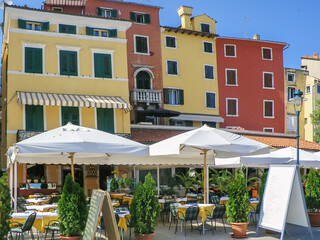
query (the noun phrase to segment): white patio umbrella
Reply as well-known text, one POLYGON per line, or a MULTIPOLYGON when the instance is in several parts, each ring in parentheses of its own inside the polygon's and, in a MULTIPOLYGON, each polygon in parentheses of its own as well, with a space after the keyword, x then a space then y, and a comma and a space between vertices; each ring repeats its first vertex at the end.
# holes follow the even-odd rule
POLYGON ((244 155, 255 154, 269 153, 269 146, 236 134, 210 127, 204 125, 204 126, 167 139, 154 144, 150 146, 150 156, 163 155, 175 155, 179 154, 186 157, 192 155, 198 156, 203 154, 204 182, 204 202, 207 202, 208 181, 207 174, 207 154, 211 154, 212 158, 209 158, 209 164, 214 164, 214 157, 232 157, 244 155))
MULTIPOLYGON (((311 167, 320 167, 320 157, 318 157, 312 153, 306 151, 301 149, 299 149, 299 166, 302 167, 308 168, 311 167)), ((291 164, 296 164, 297 160, 297 149, 292 147, 288 147, 286 148, 280 149, 273 152, 271 153, 283 158, 284 156, 289 157, 290 157, 290 160, 286 163, 291 164)))

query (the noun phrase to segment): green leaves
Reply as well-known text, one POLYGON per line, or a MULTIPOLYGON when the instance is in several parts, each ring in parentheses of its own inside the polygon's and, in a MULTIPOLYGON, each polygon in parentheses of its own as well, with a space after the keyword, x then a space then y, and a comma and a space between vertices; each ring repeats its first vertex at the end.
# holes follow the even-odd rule
POLYGON ((310 115, 312 122, 313 125, 315 126, 314 131, 314 141, 318 143, 320 142, 320 100, 316 100, 316 105, 315 110, 310 115))
POLYGON ((10 231, 10 214, 12 210, 11 206, 11 202, 10 191, 7 180, 8 176, 8 173, 4 173, 2 177, 0 179, 0 240, 5 240, 9 231, 10 231))
POLYGON ((306 193, 306 203, 308 210, 308 212, 320 212, 320 178, 319 174, 316 169, 310 168, 310 171, 308 175, 305 191, 306 193))

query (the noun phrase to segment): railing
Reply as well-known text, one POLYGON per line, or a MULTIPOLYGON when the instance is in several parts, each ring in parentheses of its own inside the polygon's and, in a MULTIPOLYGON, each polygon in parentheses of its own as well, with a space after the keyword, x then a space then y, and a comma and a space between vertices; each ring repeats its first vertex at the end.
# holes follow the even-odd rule
POLYGON ((137 103, 146 103, 148 106, 150 103, 159 104, 160 107, 162 103, 162 97, 161 99, 162 92, 163 91, 159 90, 141 89, 135 89, 131 90, 131 99, 134 105, 137 105, 137 103))

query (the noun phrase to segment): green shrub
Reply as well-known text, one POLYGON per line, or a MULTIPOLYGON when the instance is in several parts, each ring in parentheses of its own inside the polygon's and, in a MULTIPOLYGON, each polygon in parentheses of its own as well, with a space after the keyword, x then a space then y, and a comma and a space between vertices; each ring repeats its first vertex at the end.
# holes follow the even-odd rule
POLYGON ((2 177, 0 179, 0 240, 5 240, 7 235, 10 230, 10 214, 12 210, 11 205, 11 200, 10 191, 7 180, 8 174, 4 173, 2 177))
POLYGON ((126 178, 125 180, 125 184, 128 188, 133 189, 134 187, 134 183, 132 178, 126 178))
POLYGON ((144 185, 140 181, 138 184, 135 191, 134 198, 133 198, 130 210, 132 223, 134 227, 136 235, 147 234, 153 233, 155 228, 157 224, 157 219, 159 215, 159 206, 158 199, 155 197, 156 193, 156 184, 152 177, 150 172, 146 175, 144 185))
POLYGON ((258 192, 259 200, 257 207, 260 207, 261 205, 264 193, 265 186, 267 178, 268 172, 263 172, 260 179, 260 183, 258 192))
POLYGON ((227 202, 226 206, 226 210, 228 222, 238 222, 236 223, 248 222, 249 204, 250 206, 249 195, 247 190, 246 181, 244 175, 242 171, 240 171, 240 172, 236 174, 236 178, 235 179, 231 184, 229 188, 228 195, 229 199, 227 202))
POLYGON ((125 183, 123 179, 121 177, 118 181, 118 187, 119 189, 123 187, 123 186, 121 185, 125 183))
POLYGON ((110 190, 111 192, 115 192, 118 188, 118 183, 116 178, 112 178, 111 182, 110 183, 110 190))
POLYGON ((306 184, 305 193, 306 191, 306 203, 308 211, 309 212, 320 212, 319 210, 320 208, 320 178, 318 173, 316 169, 310 168, 310 172, 309 172, 306 184))
POLYGON ((64 185, 61 198, 58 203, 59 224, 61 235, 69 237, 72 236, 81 236, 82 233, 85 227, 87 214, 87 205, 86 196, 83 189, 79 184, 74 182, 72 177, 69 173, 65 179, 64 185))

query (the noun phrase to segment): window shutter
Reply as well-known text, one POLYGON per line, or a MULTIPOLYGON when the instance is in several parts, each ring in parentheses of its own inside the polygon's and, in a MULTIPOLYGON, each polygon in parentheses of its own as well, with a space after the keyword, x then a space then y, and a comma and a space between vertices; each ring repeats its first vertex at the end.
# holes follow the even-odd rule
POLYGON ((117 36, 117 29, 110 29, 109 31, 108 29, 109 34, 109 38, 110 37, 116 38, 117 36))
POLYGON ((103 77, 103 63, 102 54, 99 54, 95 53, 94 56, 94 63, 95 77, 103 77))
POLYGON ((232 70, 227 70, 227 84, 230 85, 235 85, 236 83, 236 71, 232 70))
POLYGON ((49 29, 49 22, 42 22, 41 25, 41 31, 48 31, 49 29))
POLYGON ((146 24, 150 24, 151 21, 150 14, 146 14, 144 15, 145 21, 146 24))
POLYGON ((76 34, 76 26, 69 26, 69 30, 68 33, 75 34, 76 34))
POLYGON ((168 104, 169 102, 169 95, 168 97, 169 93, 169 92, 167 88, 165 88, 163 89, 163 93, 164 99, 163 97, 164 101, 164 104, 168 104))
POLYGON ((87 27, 86 28, 86 35, 94 36, 93 35, 93 28, 87 27))
POLYGON ((32 73, 33 71, 33 66, 32 59, 33 61, 32 53, 32 49, 30 48, 25 48, 25 72, 32 73))
POLYGON ((112 78, 112 72, 111 59, 111 55, 109 54, 104 54, 103 58, 104 70, 104 77, 108 78, 112 78))
POLYGON ((18 19, 18 28, 25 29, 26 29, 26 21, 24 20, 18 19))
POLYGON ((179 103, 180 105, 184 105, 184 90, 180 89, 179 90, 179 103))
POLYGON ((43 73, 42 60, 42 49, 34 49, 33 59, 34 61, 33 60, 34 65, 33 68, 35 73, 41 73, 41 74, 43 73))
POLYGON ((101 8, 97 8, 97 16, 102 16, 102 12, 101 8))
POLYGON ((117 18, 117 10, 113 9, 115 10, 111 10, 111 15, 113 18, 117 18))
POLYGON ((135 13, 134 12, 130 12, 130 20, 135 21, 136 21, 135 17, 135 13))

